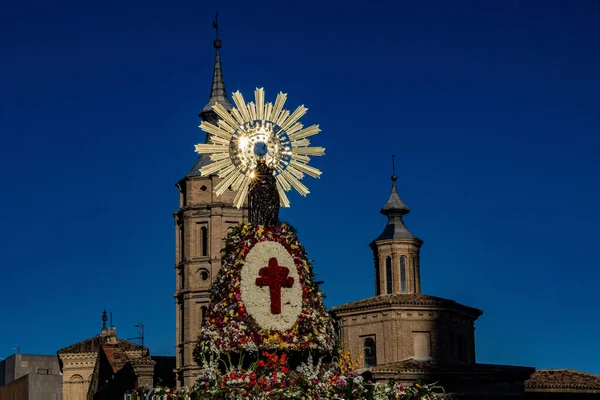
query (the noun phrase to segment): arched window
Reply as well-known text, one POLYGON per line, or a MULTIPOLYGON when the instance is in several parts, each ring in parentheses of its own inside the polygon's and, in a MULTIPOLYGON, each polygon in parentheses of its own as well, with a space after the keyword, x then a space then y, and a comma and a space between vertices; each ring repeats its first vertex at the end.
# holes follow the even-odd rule
POLYGON ((387 294, 391 294, 393 290, 392 273, 392 262, 391 257, 387 257, 386 260, 386 284, 387 294))
POLYGON ((363 358, 365 368, 366 367, 371 367, 377 365, 376 356, 376 346, 374 338, 366 338, 364 341, 363 358))
POLYGON ((401 255, 400 260, 400 273, 401 293, 406 293, 407 289, 406 274, 406 257, 401 255))
POLYGON ((70 381, 71 385, 70 390, 71 398, 76 399, 81 399, 85 398, 83 377, 80 375, 73 375, 70 381))
POLYGON ((202 225, 201 230, 201 239, 202 253, 201 251, 202 256, 207 256, 208 254, 208 236, 207 227, 202 225))

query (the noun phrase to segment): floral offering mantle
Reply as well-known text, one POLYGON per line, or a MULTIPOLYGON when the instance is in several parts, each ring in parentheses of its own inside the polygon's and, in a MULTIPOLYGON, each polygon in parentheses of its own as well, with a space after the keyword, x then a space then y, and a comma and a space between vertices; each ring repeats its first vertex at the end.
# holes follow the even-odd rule
POLYGON ((252 224, 246 224, 233 229, 228 238, 225 246, 222 267, 212 285, 210 293, 210 303, 197 347, 197 353, 217 350, 221 353, 248 352, 258 354, 259 350, 310 351, 331 355, 334 349, 334 330, 332 320, 323 303, 323 294, 314 281, 314 274, 303 247, 296 236, 295 229, 286 224, 270 227, 252 224))

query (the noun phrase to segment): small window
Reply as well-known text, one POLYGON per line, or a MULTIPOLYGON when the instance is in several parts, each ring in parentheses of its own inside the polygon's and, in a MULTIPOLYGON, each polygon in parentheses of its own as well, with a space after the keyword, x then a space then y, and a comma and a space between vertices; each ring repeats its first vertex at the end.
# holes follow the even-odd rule
POLYGON ((400 260, 400 277, 401 289, 401 293, 406 293, 407 289, 406 274, 406 257, 401 255, 400 260))
POLYGON ((415 358, 420 360, 425 359, 431 357, 431 336, 430 332, 413 332, 413 354, 415 358))
POLYGON ((206 306, 202 306, 201 309, 201 324, 203 325, 205 321, 207 312, 207 308, 206 306))
POLYGON ((209 278, 209 274, 207 270, 202 270, 200 274, 201 275, 201 279, 204 281, 208 280, 209 278))
POLYGON ((459 335, 458 337, 457 335, 457 340, 458 356, 459 362, 467 362, 468 360, 468 353, 467 342, 465 337, 461 335, 459 335))
POLYGON ((372 367, 377 365, 376 356, 376 346, 374 338, 366 338, 364 341, 363 358, 365 368, 366 367, 372 367))
POLYGON ((201 230, 201 239, 202 253, 201 251, 202 256, 207 256, 208 254, 208 236, 207 227, 202 225, 201 230))
POLYGON ((387 257, 386 260, 386 284, 387 294, 391 294, 393 290, 392 273, 392 262, 391 257, 387 257))
POLYGON ((381 294, 380 279, 380 274, 379 267, 376 263, 375 268, 375 280, 376 290, 376 294, 379 295, 381 294))

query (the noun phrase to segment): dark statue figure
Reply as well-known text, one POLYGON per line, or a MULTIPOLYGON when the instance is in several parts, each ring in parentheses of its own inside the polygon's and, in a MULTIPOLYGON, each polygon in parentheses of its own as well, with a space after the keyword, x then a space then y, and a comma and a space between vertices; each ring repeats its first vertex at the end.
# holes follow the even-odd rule
POLYGON ((248 197, 249 221, 250 223, 268 226, 275 226, 279 225, 279 216, 280 201, 276 183, 276 179, 273 173, 273 169, 269 168, 264 162, 259 161, 255 171, 255 177, 250 184, 248 197))

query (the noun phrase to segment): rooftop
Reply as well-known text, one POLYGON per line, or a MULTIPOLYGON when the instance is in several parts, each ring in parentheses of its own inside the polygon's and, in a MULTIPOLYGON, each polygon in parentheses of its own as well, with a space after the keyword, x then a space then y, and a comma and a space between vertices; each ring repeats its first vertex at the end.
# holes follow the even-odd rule
POLYGON ((394 293, 392 294, 381 295, 333 307, 331 310, 334 313, 355 311, 374 308, 394 306, 421 307, 450 308, 472 315, 475 318, 479 317, 484 311, 471 307, 465 306, 452 300, 437 297, 419 293, 394 293))
POLYGON ((539 370, 532 374, 530 378, 525 383, 526 391, 535 391, 535 389, 579 389, 596 390, 600 391, 600 376, 594 374, 568 369, 555 369, 551 370, 539 370))

